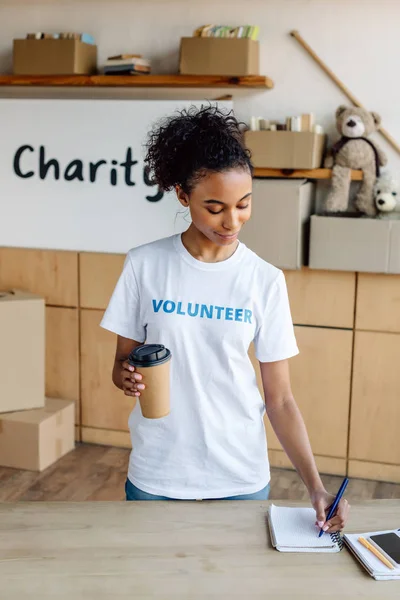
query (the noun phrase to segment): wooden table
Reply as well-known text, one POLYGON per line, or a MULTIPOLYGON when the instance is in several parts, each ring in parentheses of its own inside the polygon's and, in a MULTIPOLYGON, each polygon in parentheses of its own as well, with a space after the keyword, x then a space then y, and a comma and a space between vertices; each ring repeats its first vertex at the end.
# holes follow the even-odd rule
MULTIPOLYGON (((97 600, 129 598, 134 600, 152 598, 180 600, 200 599, 311 599, 400 598, 400 581, 377 582, 368 576, 346 548, 338 554, 294 554, 280 553, 272 548, 266 523, 267 502, 249 501, 221 502, 134 502, 30 503, 0 504, 0 599, 5 600, 40 599, 97 600)), ((400 500, 383 500, 366 502, 353 506, 347 532, 400 527, 400 500)), ((296 505, 289 502, 275 502, 284 505, 296 505)))

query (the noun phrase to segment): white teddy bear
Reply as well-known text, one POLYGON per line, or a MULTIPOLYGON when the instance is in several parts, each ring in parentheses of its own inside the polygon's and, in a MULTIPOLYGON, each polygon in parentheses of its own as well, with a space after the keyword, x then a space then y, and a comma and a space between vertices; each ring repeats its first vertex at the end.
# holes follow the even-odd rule
POLYGON ((374 198, 376 207, 378 211, 377 219, 400 219, 400 182, 388 172, 384 172, 377 179, 374 186, 374 198))

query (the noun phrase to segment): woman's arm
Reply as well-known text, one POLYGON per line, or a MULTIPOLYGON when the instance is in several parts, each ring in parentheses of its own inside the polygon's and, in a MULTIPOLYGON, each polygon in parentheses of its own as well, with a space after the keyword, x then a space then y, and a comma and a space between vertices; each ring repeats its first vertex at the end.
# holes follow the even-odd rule
MULTIPOLYGON (((306 486, 317 515, 317 520, 319 524, 325 521, 325 512, 334 498, 325 489, 316 466, 305 424, 299 409, 293 396, 291 388, 288 360, 267 363, 260 363, 267 415, 276 434, 283 448, 306 486)), ((336 531, 342 528, 347 518, 349 506, 346 500, 342 500, 336 514, 327 524, 326 530, 336 531)))
POLYGON ((133 372, 136 370, 126 362, 132 350, 143 343, 117 335, 117 344, 112 376, 112 380, 116 387, 124 391, 125 394, 129 396, 136 396, 140 395, 136 388, 136 382, 139 383, 142 377, 139 373, 133 372))

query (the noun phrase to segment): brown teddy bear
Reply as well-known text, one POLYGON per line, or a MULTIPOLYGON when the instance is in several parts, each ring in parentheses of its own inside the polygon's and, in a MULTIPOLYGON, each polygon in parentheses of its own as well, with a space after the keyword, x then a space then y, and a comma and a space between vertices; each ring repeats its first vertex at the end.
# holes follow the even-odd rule
POLYGON ((361 169, 363 173, 363 180, 355 201, 356 208, 361 212, 371 217, 377 214, 373 192, 376 179, 379 175, 380 166, 384 166, 387 162, 386 156, 376 143, 368 139, 369 135, 378 129, 381 122, 380 116, 373 112, 369 112, 363 108, 340 106, 336 112, 336 122, 337 128, 342 137, 332 148, 325 161, 325 167, 333 167, 331 188, 326 201, 326 208, 328 212, 343 212, 347 210, 349 201, 349 193, 351 178, 351 169, 361 169))

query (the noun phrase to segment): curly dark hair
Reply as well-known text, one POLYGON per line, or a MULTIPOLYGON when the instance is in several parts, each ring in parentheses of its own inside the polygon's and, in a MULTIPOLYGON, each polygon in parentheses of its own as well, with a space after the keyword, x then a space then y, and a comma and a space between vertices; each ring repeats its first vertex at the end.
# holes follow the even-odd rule
POLYGON ((166 191, 173 189, 176 185, 180 185, 185 193, 190 193, 196 183, 208 172, 220 172, 235 168, 241 168, 253 172, 253 168, 250 158, 250 153, 244 146, 240 123, 233 115, 233 111, 224 112, 216 106, 202 106, 198 108, 192 105, 189 109, 178 111, 178 116, 171 116, 163 120, 149 135, 145 162, 146 168, 154 181, 162 189, 166 191))

